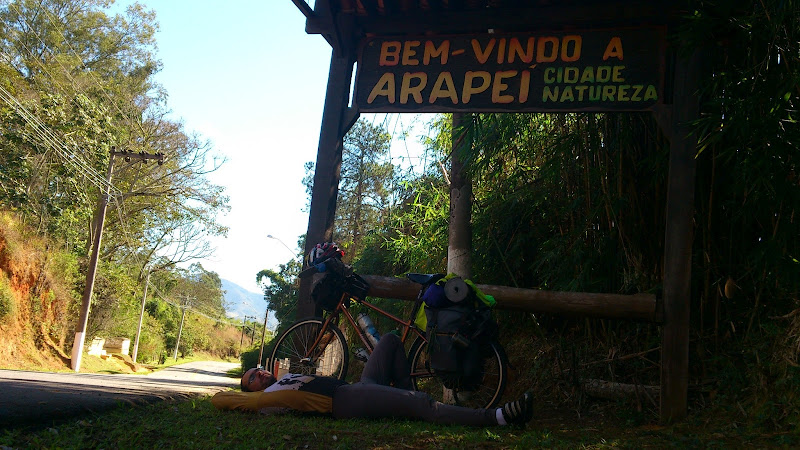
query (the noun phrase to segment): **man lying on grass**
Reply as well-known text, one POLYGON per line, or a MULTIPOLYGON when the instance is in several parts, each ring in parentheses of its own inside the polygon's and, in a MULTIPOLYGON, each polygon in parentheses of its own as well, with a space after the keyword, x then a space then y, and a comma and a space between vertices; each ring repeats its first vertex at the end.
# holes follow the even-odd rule
POLYGON ((528 392, 518 399, 495 409, 474 409, 444 404, 436 401, 426 393, 412 390, 410 375, 410 366, 405 356, 400 339, 391 333, 382 337, 368 361, 359 383, 349 384, 336 378, 311 375, 288 374, 278 380, 268 371, 256 368, 247 370, 241 380, 242 392, 229 391, 217 393, 212 399, 212 403, 216 408, 226 410, 242 410, 266 413, 273 413, 291 411, 325 413, 339 419, 354 418, 397 418, 418 419, 434 423, 482 426, 524 424, 532 418, 533 408, 533 396, 528 392))

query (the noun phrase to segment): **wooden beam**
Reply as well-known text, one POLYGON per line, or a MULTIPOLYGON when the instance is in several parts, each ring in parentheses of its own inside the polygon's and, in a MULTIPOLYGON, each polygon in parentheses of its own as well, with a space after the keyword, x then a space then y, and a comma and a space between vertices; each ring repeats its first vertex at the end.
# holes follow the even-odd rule
MULTIPOLYGON (((350 90, 350 84, 354 62, 351 51, 340 55, 334 48, 332 52, 317 155, 305 248, 305 255, 318 243, 331 241, 338 193, 342 155, 343 122, 347 112, 350 90)), ((310 296, 312 284, 311 276, 300 280, 298 298, 297 317, 300 318, 317 315, 316 307, 310 296)))
POLYGON ((662 336, 660 417, 662 422, 667 423, 684 418, 687 414, 689 329, 690 323, 691 279, 694 203, 696 138, 690 134, 690 122, 698 118, 699 108, 697 84, 700 61, 700 51, 695 51, 693 55, 679 57, 676 64, 667 195, 664 268, 663 311, 664 326, 662 336))
MULTIPOLYGON (((611 7, 602 4, 584 5, 580 7, 556 5, 514 8, 491 8, 475 10, 448 11, 435 11, 414 14, 378 15, 357 16, 353 14, 339 14, 354 17, 355 25, 365 34, 391 35, 396 34, 447 34, 477 32, 485 32, 491 28, 499 32, 526 31, 538 29, 552 31, 562 28, 589 27, 595 28, 624 25, 628 26, 665 24, 673 19, 675 8, 671 3, 648 1, 626 3, 624 7, 611 7)), ((329 34, 335 23, 331 20, 307 21, 306 32, 310 34, 329 34)))
POLYGON ((305 0, 292 0, 295 5, 304 15, 308 19, 314 18, 314 12, 312 8, 308 4, 305 0))
POLYGON ((347 108, 344 114, 342 132, 343 137, 348 132, 360 117, 360 112, 357 106, 347 108))
MULTIPOLYGON (((561 314, 613 319, 627 319, 651 322, 655 320, 656 300, 655 295, 642 293, 630 295, 551 291, 481 284, 476 286, 484 293, 495 297, 498 309, 561 314)), ((369 296, 414 301, 417 297, 420 286, 404 278, 369 275, 361 275, 370 285, 369 296)))

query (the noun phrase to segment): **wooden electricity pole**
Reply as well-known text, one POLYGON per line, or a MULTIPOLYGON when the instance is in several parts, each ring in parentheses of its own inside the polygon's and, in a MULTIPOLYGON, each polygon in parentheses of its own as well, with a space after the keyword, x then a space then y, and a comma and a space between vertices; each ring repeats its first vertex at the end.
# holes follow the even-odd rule
POLYGON ((240 341, 240 346, 239 353, 241 356, 241 351, 243 343, 243 339, 245 334, 245 330, 247 319, 250 317, 245 315, 243 318, 242 331, 240 341))
MULTIPOLYGON (((264 325, 262 331, 262 337, 258 361, 257 366, 263 368, 262 363, 263 354, 267 324, 269 310, 268 307, 265 311, 264 325)), ((269 301, 266 295, 265 296, 265 301, 269 301)))
POLYGON ((142 300, 140 314, 134 346, 132 359, 135 364, 137 362, 138 348, 143 318, 146 301, 149 282, 151 272, 148 268, 147 272, 146 279, 144 287, 144 292, 142 300))
POLYGON ((135 160, 144 161, 149 159, 157 160, 159 164, 163 163, 164 155, 160 153, 156 154, 138 153, 126 151, 116 151, 115 147, 111 148, 106 180, 103 190, 100 195, 93 229, 94 237, 91 254, 82 301, 80 318, 76 330, 71 357, 71 369, 79 373, 84 344, 92 293, 96 274, 99 251, 101 243, 106 210, 110 191, 115 156, 122 156, 127 161, 135 160))
POLYGON ((182 316, 176 341, 176 343, 173 357, 176 362, 178 358, 177 356, 180 340, 184 323, 185 316, 186 314, 186 310, 191 304, 189 297, 185 297, 182 306, 182 316))

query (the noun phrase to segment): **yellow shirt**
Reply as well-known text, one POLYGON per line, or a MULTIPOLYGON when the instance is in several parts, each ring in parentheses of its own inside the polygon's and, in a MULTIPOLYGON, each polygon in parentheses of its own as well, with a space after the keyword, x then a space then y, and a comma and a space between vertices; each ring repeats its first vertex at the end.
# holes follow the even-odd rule
POLYGON ((332 409, 332 398, 336 388, 347 383, 332 377, 320 377, 311 375, 287 374, 262 392, 244 392, 232 391, 220 392, 214 395, 211 400, 213 405, 218 409, 227 410, 242 410, 265 413, 278 413, 290 410, 305 412, 330 413, 332 409))

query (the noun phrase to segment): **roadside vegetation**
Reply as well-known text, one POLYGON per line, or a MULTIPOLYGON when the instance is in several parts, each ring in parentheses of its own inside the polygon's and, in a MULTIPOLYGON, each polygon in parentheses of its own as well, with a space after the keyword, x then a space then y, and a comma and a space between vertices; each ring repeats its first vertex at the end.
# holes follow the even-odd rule
POLYGON ((179 356, 188 356, 198 350, 226 358, 238 354, 237 332, 224 316, 224 302, 219 277, 194 261, 212 254, 207 237, 224 235, 228 230, 217 222, 217 216, 228 211, 228 199, 222 187, 210 183, 207 177, 225 162, 209 142, 185 130, 180 122, 168 117, 167 93, 152 79, 161 67, 156 55, 156 17, 138 3, 116 14, 107 9, 111 3, 103 0, 29 1, 0 1, 0 235, 0 359, 4 367, 51 368, 69 364, 93 242, 100 230, 96 226, 99 194, 108 192, 108 204, 86 336, 87 347, 94 336, 130 338, 132 353, 143 299, 145 303, 137 361, 162 364, 175 349, 183 311, 189 311, 180 337, 179 356), (164 156, 162 162, 146 164, 134 156, 141 154, 164 156), (113 159, 114 169, 109 183, 105 180, 113 159))

